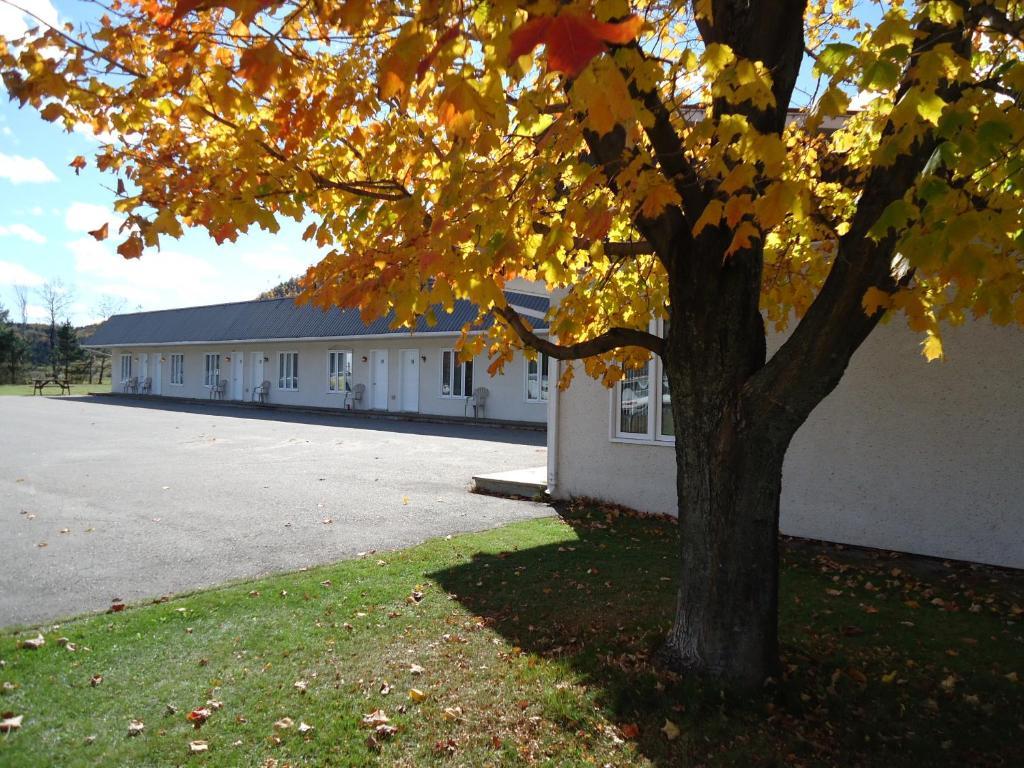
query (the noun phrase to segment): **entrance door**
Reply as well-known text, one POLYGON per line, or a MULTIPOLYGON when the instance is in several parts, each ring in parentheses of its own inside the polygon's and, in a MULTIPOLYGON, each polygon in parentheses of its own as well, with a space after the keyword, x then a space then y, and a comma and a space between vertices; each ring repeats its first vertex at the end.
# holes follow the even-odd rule
POLYGON ((148 360, 149 356, 147 353, 141 353, 139 358, 140 364, 138 377, 139 391, 144 392, 143 388, 146 378, 150 376, 148 360))
POLYGON ((162 359, 160 354, 154 354, 153 367, 152 394, 159 395, 162 393, 161 380, 162 382, 162 359))
POLYGON ((401 367, 401 410, 409 412, 418 412, 419 370, 419 354, 418 349, 404 349, 400 351, 401 367))
POLYGON ((244 354, 240 351, 231 351, 232 365, 232 382, 231 399, 236 400, 244 400, 243 382, 244 376, 244 354))
POLYGON ((265 378, 264 367, 264 353, 260 352, 251 352, 252 360, 252 378, 251 389, 261 386, 265 378))
POLYGON ((371 350, 371 388, 370 408, 380 410, 388 410, 388 350, 371 350))

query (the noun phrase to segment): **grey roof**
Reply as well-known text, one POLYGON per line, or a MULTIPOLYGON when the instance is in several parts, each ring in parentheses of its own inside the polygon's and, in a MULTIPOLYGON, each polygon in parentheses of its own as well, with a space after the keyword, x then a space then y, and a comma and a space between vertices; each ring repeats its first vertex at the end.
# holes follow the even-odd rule
MULTIPOLYGON (((136 346, 140 345, 232 341, 321 338, 340 338, 354 336, 409 334, 409 329, 390 329, 392 314, 371 323, 364 323, 357 309, 335 309, 324 311, 309 304, 297 305, 291 297, 116 315, 104 322, 83 344, 93 347, 136 346)), ((477 317, 477 306, 468 300, 457 300, 452 313, 443 313, 439 307, 435 308, 436 323, 431 326, 424 317, 418 321, 414 332, 458 334, 464 325, 477 317)), ((548 297, 508 291, 506 296, 510 304, 528 312, 524 317, 536 330, 547 330, 547 323, 531 314, 545 314, 549 304, 548 297)), ((487 314, 478 324, 478 328, 488 328, 494 319, 487 314)))

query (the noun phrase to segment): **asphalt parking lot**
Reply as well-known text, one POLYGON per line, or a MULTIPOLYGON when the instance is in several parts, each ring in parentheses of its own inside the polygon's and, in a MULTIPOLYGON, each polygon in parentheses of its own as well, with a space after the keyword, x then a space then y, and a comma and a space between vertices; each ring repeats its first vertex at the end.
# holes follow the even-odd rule
POLYGON ((140 404, 112 398, 0 397, 0 626, 34 623, 107 608, 114 597, 131 601, 343 559, 362 552, 404 547, 439 535, 480 529, 552 513, 546 505, 468 493, 472 474, 540 466, 545 462, 544 433, 474 426, 426 424, 355 417, 271 412, 217 405, 140 404))

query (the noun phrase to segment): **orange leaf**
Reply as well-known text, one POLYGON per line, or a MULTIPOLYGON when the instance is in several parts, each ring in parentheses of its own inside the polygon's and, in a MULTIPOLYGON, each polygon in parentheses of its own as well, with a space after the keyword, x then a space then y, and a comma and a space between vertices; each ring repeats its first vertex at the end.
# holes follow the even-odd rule
POLYGON ((117 251, 123 258, 128 259, 138 258, 142 255, 143 247, 143 243, 141 239, 137 234, 133 234, 125 241, 118 246, 117 251))
POLYGON ((415 76, 417 81, 421 81, 427 71, 432 65, 436 57, 443 46, 458 36, 460 31, 458 26, 453 26, 440 36, 432 49, 419 63, 415 71, 415 76))
POLYGON ((106 239, 108 235, 109 223, 104 223, 100 228, 93 230, 87 232, 98 241, 101 241, 106 239))
POLYGON ((68 166, 75 169, 76 175, 79 175, 80 171, 87 166, 87 162, 83 156, 79 155, 74 158, 68 166))
POLYGON ((612 23, 600 22, 594 17, 571 13, 565 13, 554 17, 540 16, 530 20, 515 30, 511 35, 510 62, 530 52, 538 45, 546 44, 548 64, 551 70, 562 72, 571 77, 577 77, 594 57, 607 50, 607 44, 623 44, 635 39, 643 23, 639 16, 631 16, 620 22, 612 23))

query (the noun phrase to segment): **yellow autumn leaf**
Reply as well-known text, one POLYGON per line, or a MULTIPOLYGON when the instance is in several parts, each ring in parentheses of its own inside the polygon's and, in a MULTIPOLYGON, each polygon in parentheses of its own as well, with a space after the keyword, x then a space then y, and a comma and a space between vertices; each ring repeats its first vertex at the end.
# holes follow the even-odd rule
POLYGON ((668 206, 673 205, 677 206, 681 205, 681 197, 673 185, 666 181, 658 183, 649 190, 641 206, 641 213, 645 218, 654 219, 661 215, 668 206))
POLYGON ((426 693, 421 690, 416 688, 412 688, 409 692, 409 698, 413 701, 417 703, 424 701, 427 697, 426 693))
POLYGON ((943 359, 943 347, 940 336, 929 330, 925 339, 922 343, 923 353, 926 359, 930 362, 943 359))
POLYGON ((721 221, 724 209, 724 202, 714 199, 709 202, 700 216, 692 228, 692 233, 694 237, 698 236, 703 229, 707 226, 717 226, 721 221))

